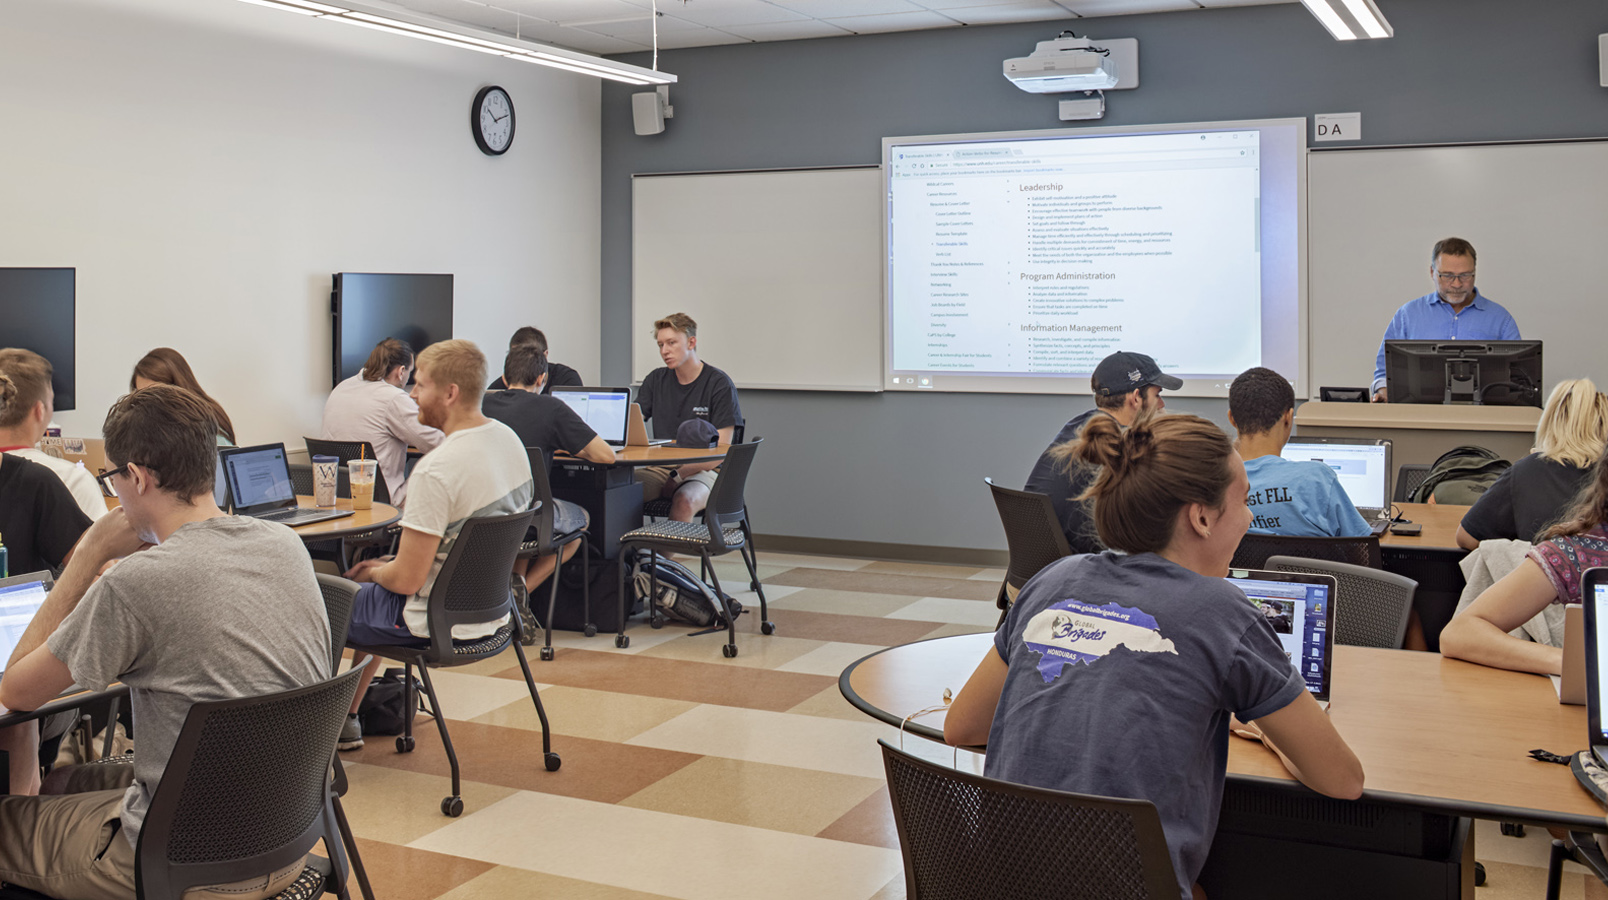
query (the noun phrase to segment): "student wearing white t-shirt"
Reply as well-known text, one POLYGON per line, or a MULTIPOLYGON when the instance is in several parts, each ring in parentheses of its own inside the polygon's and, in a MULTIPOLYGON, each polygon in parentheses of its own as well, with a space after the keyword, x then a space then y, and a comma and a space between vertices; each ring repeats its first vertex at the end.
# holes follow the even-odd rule
MULTIPOLYGON (((449 340, 430 345, 419 356, 413 398, 418 402, 420 421, 445 433, 440 445, 421 460, 410 478, 409 500, 400 523, 402 532, 396 556, 360 561, 345 576, 364 584, 354 599, 348 645, 429 646, 427 604, 432 585, 467 518, 510 514, 528 509, 535 493, 527 455, 520 439, 507 425, 484 416, 480 408, 488 364, 480 350, 468 340, 449 340)), ((338 747, 344 750, 360 748, 363 742, 355 714, 380 660, 376 658, 361 683, 338 747)), ((452 638, 470 640, 494 634, 503 620, 454 625, 452 638)))
POLYGON ((107 506, 92 474, 79 465, 42 453, 37 446, 54 414, 53 368, 50 361, 27 349, 0 349, 0 373, 10 379, 17 389, 17 396, 0 414, 0 451, 25 458, 49 468, 67 487, 80 509, 93 521, 107 512, 107 506))
POLYGON ((320 434, 322 439, 338 441, 367 441, 372 445, 391 501, 394 505, 403 506, 407 490, 406 456, 409 445, 425 452, 434 449, 443 439, 442 431, 421 422, 417 403, 404 388, 414 363, 413 351, 407 343, 393 337, 378 342, 359 374, 344 380, 334 388, 326 402, 320 434))

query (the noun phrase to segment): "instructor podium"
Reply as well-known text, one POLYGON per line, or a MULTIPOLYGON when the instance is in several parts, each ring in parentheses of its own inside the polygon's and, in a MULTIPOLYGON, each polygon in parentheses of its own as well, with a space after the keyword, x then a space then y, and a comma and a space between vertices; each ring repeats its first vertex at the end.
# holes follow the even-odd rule
POLYGON ((1508 460, 1516 460, 1530 453, 1541 408, 1519 406, 1349 403, 1306 401, 1295 411, 1295 435, 1300 437, 1386 438, 1392 440, 1395 464, 1432 464, 1440 455, 1458 445, 1471 444, 1489 448, 1508 460))

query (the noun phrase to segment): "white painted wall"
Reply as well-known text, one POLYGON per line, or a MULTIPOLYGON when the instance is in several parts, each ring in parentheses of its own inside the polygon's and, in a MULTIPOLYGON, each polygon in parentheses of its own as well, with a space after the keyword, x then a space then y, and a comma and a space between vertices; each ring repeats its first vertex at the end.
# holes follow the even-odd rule
POLYGON ((67 435, 98 435, 105 410, 127 387, 133 363, 153 346, 175 346, 231 415, 242 443, 282 440, 293 446, 317 430, 330 376, 329 275, 339 271, 451 272, 455 277, 455 335, 479 342, 499 371, 508 333, 532 323, 548 332, 557 359, 598 377, 600 84, 594 79, 227 0, 0 0, 0 265, 77 267, 77 411, 57 415, 67 435), (514 147, 500 159, 481 155, 469 132, 469 105, 479 87, 494 83, 507 87, 516 107, 514 147))

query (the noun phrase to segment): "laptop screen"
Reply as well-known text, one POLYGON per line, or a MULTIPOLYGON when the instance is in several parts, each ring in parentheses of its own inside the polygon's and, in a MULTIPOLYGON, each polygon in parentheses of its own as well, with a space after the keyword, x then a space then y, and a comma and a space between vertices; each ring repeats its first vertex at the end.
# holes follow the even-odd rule
POLYGON ((45 600, 49 589, 48 575, 42 572, 0 582, 0 670, 4 667, 17 646, 26 629, 45 600))
POLYGON ((1608 667, 1601 658, 1604 648, 1608 648, 1608 578, 1603 577, 1603 569, 1588 570, 1584 585, 1589 591, 1584 600, 1591 605, 1585 620, 1587 627, 1592 632, 1587 635, 1588 668, 1587 677, 1594 692, 1588 692, 1588 701, 1591 705, 1589 719, 1596 733, 1592 739, 1594 744, 1608 744, 1608 715, 1604 715, 1604 707, 1608 702, 1608 667))
POLYGON ((295 494, 289 472, 285 449, 281 443, 225 452, 224 464, 229 489, 235 509, 247 509, 271 503, 295 502, 295 494))
POLYGON ((551 395, 564 402, 581 417, 583 421, 607 443, 622 444, 626 441, 630 389, 555 387, 551 395))
POLYGON ((1322 443, 1293 440, 1285 445, 1281 454, 1284 459, 1299 461, 1318 461, 1330 466, 1334 470, 1353 505, 1362 508, 1383 508, 1388 505, 1389 445, 1384 443, 1322 443))
POLYGON ((1309 691, 1320 700, 1328 700, 1332 633, 1332 596, 1334 583, 1332 577, 1258 571, 1237 573, 1226 580, 1243 590, 1252 605, 1268 619, 1293 666, 1301 675, 1309 691))

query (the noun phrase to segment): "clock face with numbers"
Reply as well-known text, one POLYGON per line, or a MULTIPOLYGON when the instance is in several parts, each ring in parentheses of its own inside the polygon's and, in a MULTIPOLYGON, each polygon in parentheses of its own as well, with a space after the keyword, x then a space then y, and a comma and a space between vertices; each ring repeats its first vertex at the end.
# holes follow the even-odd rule
POLYGON ((471 107, 471 127, 477 146, 488 155, 501 155, 509 149, 513 140, 515 128, 515 117, 512 102, 505 90, 497 86, 487 86, 478 92, 471 107))

